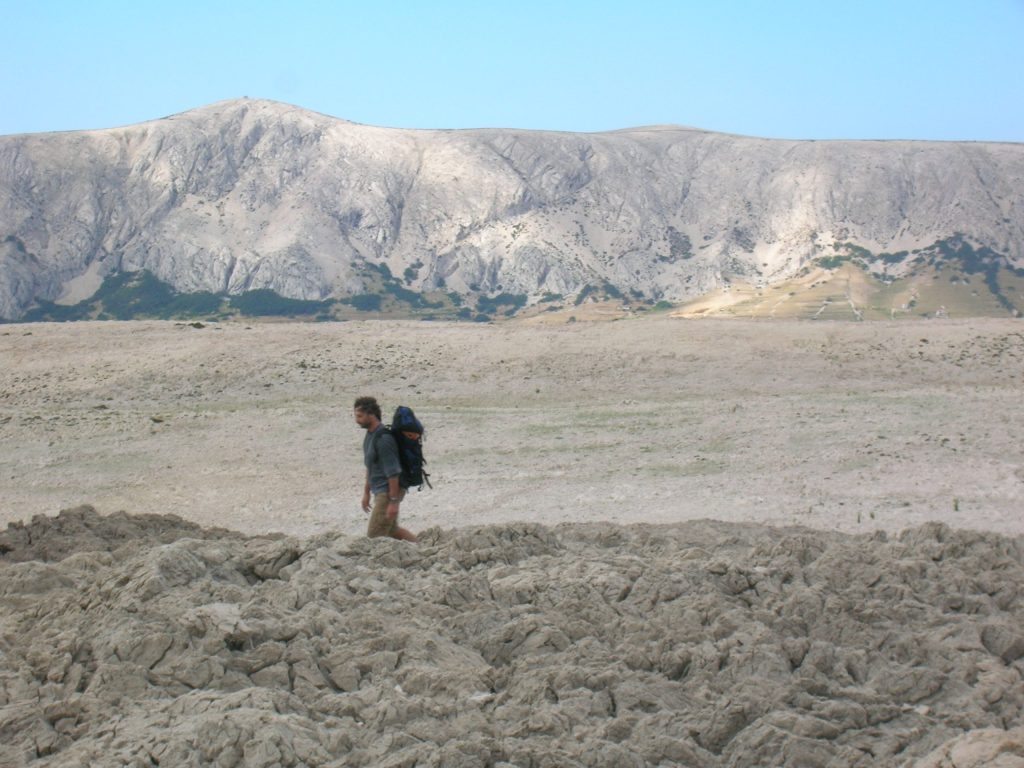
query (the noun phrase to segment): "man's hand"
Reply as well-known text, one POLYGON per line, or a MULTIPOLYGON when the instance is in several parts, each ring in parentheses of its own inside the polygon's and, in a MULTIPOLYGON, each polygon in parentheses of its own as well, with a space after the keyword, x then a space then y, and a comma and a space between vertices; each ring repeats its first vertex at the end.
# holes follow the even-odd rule
POLYGON ((396 519, 399 511, 399 502, 395 501, 389 501, 387 507, 386 511, 386 515, 387 519, 392 521, 396 519))
POLYGON ((368 513, 371 511, 370 500, 370 495, 369 491, 365 491, 363 495, 361 502, 361 506, 364 512, 368 513))

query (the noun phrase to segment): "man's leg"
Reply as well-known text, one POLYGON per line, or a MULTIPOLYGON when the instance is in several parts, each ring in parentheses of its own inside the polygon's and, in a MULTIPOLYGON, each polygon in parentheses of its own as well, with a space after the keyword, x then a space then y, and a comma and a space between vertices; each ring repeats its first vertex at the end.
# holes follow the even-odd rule
MULTIPOLYGON (((413 533, 398 525, 397 514, 392 521, 393 525, 392 531, 389 535, 394 538, 405 541, 416 542, 417 538, 413 533)), ((400 500, 404 500, 406 493, 406 489, 401 489, 399 495, 400 500)))
POLYGON ((415 534, 400 526, 396 526, 393 533, 390 535, 394 538, 411 542, 415 542, 418 540, 415 534))
POLYGON ((397 521, 389 519, 387 515, 388 493, 374 494, 368 525, 367 536, 371 538, 386 536, 395 536, 395 530, 397 526, 397 521))

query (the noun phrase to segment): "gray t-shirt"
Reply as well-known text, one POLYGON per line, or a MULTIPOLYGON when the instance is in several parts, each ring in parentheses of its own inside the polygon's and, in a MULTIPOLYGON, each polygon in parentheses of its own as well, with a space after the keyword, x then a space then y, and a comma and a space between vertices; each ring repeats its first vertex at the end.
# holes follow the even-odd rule
POLYGON ((364 462, 367 469, 372 494, 388 492, 388 478, 401 474, 401 466, 398 454, 397 443, 391 434, 385 431, 382 425, 372 432, 368 432, 364 437, 364 462))

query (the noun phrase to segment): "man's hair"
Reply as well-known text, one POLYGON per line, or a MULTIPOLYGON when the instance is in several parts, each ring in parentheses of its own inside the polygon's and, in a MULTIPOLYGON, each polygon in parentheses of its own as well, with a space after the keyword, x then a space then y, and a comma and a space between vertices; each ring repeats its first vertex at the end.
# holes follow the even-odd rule
POLYGON ((381 409, 375 398, 370 396, 365 396, 356 398, 354 405, 354 409, 359 410, 365 413, 373 414, 379 421, 382 417, 381 409))

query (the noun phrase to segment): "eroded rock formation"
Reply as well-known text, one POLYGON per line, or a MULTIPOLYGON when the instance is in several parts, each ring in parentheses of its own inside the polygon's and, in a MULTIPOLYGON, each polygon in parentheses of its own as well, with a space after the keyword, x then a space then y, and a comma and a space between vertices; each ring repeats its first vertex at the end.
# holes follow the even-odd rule
POLYGON ((329 535, 304 540, 196 532, 175 519, 132 519, 132 538, 88 508, 33 522, 30 543, 17 527, 0 537, 0 763, 5 765, 640 766, 834 766, 961 765, 959 755, 997 755, 1004 766, 1019 766, 1024 708, 1024 541, 930 524, 891 538, 705 522, 658 527, 601 524, 492 526, 452 531, 428 530, 420 545, 329 535), (55 546, 70 516, 95 535, 55 546))

